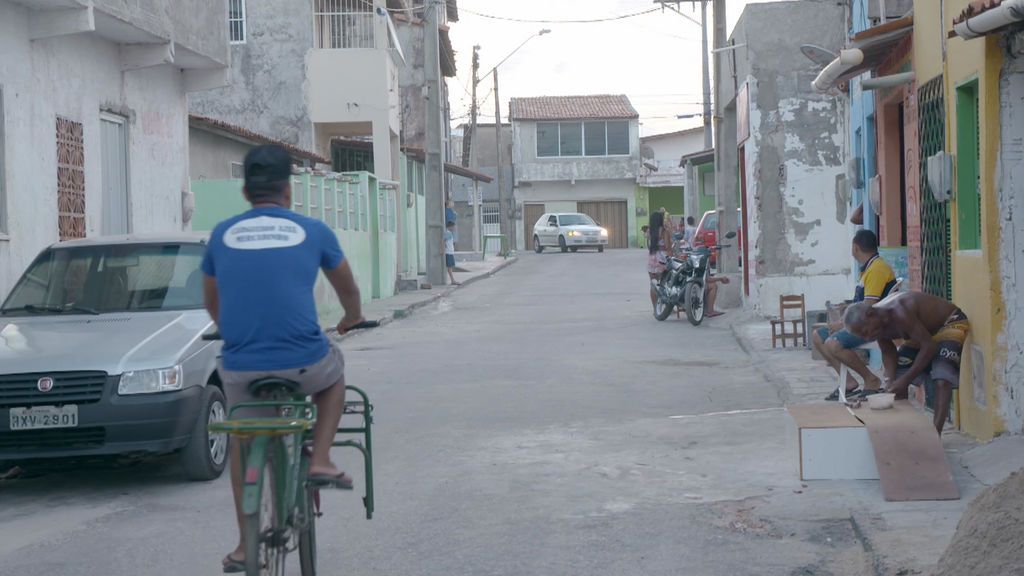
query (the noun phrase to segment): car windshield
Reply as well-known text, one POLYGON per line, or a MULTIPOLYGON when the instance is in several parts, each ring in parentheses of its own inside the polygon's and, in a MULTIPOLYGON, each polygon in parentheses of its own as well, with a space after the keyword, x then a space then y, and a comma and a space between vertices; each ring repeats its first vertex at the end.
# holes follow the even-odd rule
POLYGON ((189 244, 136 244, 132 245, 108 245, 50 249, 37 258, 21 278, 0 310, 3 315, 43 315, 73 313, 95 314, 127 311, 200 309, 203 305, 202 275, 200 267, 204 252, 204 246, 189 244))
POLYGON ((588 216, 584 214, 571 214, 559 216, 560 224, 563 226, 590 225, 595 225, 595 222, 588 216))

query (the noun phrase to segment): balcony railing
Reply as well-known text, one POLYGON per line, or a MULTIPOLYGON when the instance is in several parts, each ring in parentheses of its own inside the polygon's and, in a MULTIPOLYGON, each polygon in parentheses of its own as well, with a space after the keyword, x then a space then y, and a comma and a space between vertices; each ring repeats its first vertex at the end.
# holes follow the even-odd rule
POLYGON ((314 0, 314 40, 316 48, 324 49, 377 48, 374 6, 372 0, 314 0))

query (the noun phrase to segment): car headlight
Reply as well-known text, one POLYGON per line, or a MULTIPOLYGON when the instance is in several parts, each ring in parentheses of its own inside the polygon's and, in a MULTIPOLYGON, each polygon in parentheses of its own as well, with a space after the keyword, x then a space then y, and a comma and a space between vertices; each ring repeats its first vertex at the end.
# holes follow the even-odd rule
POLYGON ((183 386, 183 377, 181 365, 177 365, 169 368, 149 370, 129 371, 122 374, 118 387, 118 395, 124 395, 145 394, 181 390, 183 386))
POLYGON ((607 229, 602 228, 600 231, 600 235, 604 237, 606 237, 609 235, 607 229))
POLYGON ((568 233, 568 236, 573 237, 578 236, 581 234, 579 232, 574 230, 570 230, 568 233))

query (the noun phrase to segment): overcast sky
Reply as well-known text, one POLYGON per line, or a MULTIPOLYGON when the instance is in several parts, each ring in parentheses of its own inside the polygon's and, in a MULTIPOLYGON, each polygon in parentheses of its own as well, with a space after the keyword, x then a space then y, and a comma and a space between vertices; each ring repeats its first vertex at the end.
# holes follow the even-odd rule
MULTIPOLYGON (((701 112, 701 27, 667 10, 615 21, 585 24, 549 23, 524 23, 480 17, 472 12, 502 17, 537 20, 594 19, 634 13, 654 8, 653 0, 459 0, 460 20, 452 26, 451 36, 457 55, 458 77, 450 81, 453 127, 469 120, 472 48, 475 43, 481 46, 481 76, 529 36, 546 27, 553 32, 534 39, 501 66, 499 78, 503 120, 507 120, 509 98, 519 96, 626 93, 641 116, 641 135, 648 135, 701 126, 701 118, 678 120, 674 116, 701 112)), ((479 122, 494 122, 493 80, 489 77, 478 86, 478 98, 481 102, 479 122)), ((727 18, 730 32, 746 3, 765 0, 727 0, 727 18)), ((681 9, 699 22, 700 8, 684 2, 681 9)), ((714 42, 709 30, 709 44, 714 42)))

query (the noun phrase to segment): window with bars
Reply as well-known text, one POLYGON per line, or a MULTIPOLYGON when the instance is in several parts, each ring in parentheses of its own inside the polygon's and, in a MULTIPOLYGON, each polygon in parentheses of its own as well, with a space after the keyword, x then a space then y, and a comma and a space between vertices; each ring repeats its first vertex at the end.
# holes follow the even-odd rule
MULTIPOLYGON (((927 171, 922 169, 920 173, 921 207, 921 237, 923 291, 945 299, 952 298, 949 210, 947 202, 940 202, 935 199, 928 184, 927 171)), ((921 86, 918 91, 919 122, 919 166, 925 166, 929 157, 945 150, 945 120, 946 116, 943 77, 939 76, 921 86)))
POLYGON ((57 182, 58 204, 58 223, 59 239, 62 241, 86 237, 85 214, 84 130, 82 123, 61 117, 56 117, 57 182))
POLYGON ((314 0, 314 42, 316 48, 325 49, 375 48, 375 28, 373 3, 369 0, 314 0))
POLYGON ((956 158, 956 207, 958 227, 957 242, 959 250, 976 250, 981 248, 980 156, 978 83, 976 80, 956 88, 957 153, 956 158))
POLYGON ((228 0, 228 9, 229 41, 233 44, 242 44, 246 42, 246 11, 245 0, 228 0))

